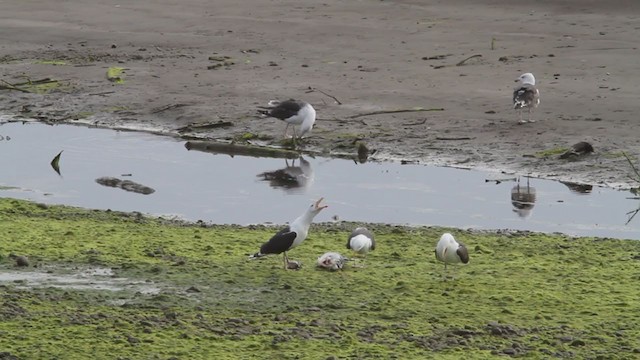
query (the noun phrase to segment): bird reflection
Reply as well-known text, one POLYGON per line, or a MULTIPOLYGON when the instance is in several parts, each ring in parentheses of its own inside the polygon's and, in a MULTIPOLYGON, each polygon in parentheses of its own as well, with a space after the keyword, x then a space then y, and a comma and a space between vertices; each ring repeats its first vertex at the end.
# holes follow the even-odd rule
POLYGON ((264 181, 269 181, 271 187, 276 188, 281 188, 288 193, 295 193, 304 192, 312 183, 314 179, 314 174, 310 162, 300 156, 298 165, 296 165, 296 159, 290 161, 285 158, 285 163, 286 167, 277 170, 264 172, 256 175, 264 181))
POLYGON ((573 192, 581 194, 588 194, 592 192, 593 186, 588 184, 584 184, 569 182, 560 182, 566 186, 573 192))
POLYGON ((517 183, 518 184, 511 189, 511 201, 514 208, 513 211, 517 213, 520 217, 525 218, 530 216, 532 210, 535 204, 536 198, 536 192, 535 188, 531 187, 529 183, 529 178, 527 177, 526 187, 520 184, 520 178, 518 178, 517 183))

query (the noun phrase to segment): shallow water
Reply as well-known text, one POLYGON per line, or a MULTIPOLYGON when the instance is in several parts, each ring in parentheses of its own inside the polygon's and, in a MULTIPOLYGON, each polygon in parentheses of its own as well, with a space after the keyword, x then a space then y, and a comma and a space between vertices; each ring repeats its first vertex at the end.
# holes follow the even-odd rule
POLYGON ((66 289, 83 290, 94 290, 117 291, 128 290, 145 294, 156 294, 160 293, 161 289, 152 284, 121 277, 116 277, 111 269, 103 268, 91 268, 64 274, 58 274, 46 271, 35 271, 3 270, 0 274, 0 284, 6 283, 10 283, 17 287, 33 288, 34 287, 50 287, 66 289))
POLYGON ((68 125, 51 126, 38 123, 14 123, 0 124, 0 196, 32 200, 50 204, 63 204, 92 208, 140 212, 222 224, 284 223, 293 220, 315 199, 323 196, 329 206, 315 220, 320 222, 340 220, 487 229, 503 228, 595 236, 640 239, 640 216, 626 225, 628 213, 640 207, 640 201, 627 199, 631 193, 596 187, 589 193, 577 193, 560 182, 493 173, 418 165, 404 165, 388 162, 359 164, 351 160, 306 157, 294 160, 215 154, 185 149, 185 141, 143 133, 127 132, 68 125), (109 187, 95 181, 106 177, 137 183, 155 191, 147 194, 131 191, 131 186, 109 187), (288 168, 288 182, 265 180, 263 173, 288 168), (535 191, 535 202, 516 208, 512 203, 512 192, 526 202, 527 180, 530 193, 535 191), (58 175, 49 163, 61 150, 58 175), (486 179, 508 179, 498 184, 486 179), (517 177, 520 188, 514 191, 517 177))

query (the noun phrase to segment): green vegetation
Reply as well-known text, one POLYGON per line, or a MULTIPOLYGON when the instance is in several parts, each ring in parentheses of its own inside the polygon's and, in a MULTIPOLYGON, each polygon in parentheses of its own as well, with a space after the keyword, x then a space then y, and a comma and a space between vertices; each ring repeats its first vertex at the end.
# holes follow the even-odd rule
POLYGON ((0 350, 22 359, 172 359, 292 359, 361 358, 365 359, 488 358, 492 353, 526 357, 631 358, 640 354, 640 302, 638 298, 640 243, 636 241, 572 237, 521 232, 479 232, 427 227, 414 228, 369 224, 379 245, 366 259, 366 268, 348 267, 342 272, 324 272, 314 267, 316 257, 331 249, 351 256, 343 246, 354 224, 315 224, 306 242, 288 255, 304 264, 300 271, 283 271, 281 255, 255 260, 247 259, 275 230, 269 227, 209 226, 172 222, 135 214, 41 205, 18 200, 0 199, 0 275, 9 272, 71 272, 90 267, 110 267, 117 276, 145 282, 162 289, 157 295, 131 291, 77 290, 70 288, 30 287, 28 282, 3 282, 0 286, 0 350), (457 279, 442 281, 443 267, 432 255, 436 240, 446 230, 467 244, 472 259, 469 265, 448 268, 457 279), (9 253, 28 256, 33 267, 16 269, 9 253))
POLYGON ((564 147, 557 147, 559 148, 554 148, 541 151, 535 153, 534 156, 538 158, 545 158, 562 154, 568 150, 568 148, 564 147))
POLYGON ((124 72, 126 69, 122 67, 109 67, 107 71, 107 78, 108 80, 117 84, 120 84, 124 83, 124 72))
POLYGON ((57 65, 57 66, 61 65, 65 65, 69 64, 65 61, 59 60, 36 60, 32 63, 36 64, 51 65, 57 65))

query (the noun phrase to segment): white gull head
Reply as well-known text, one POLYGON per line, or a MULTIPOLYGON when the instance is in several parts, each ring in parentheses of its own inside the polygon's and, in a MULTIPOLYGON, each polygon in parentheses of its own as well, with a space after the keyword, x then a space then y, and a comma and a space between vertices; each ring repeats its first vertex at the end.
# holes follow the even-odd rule
POLYGON ((520 81, 523 85, 526 84, 535 85, 535 78, 533 74, 531 73, 525 73, 521 75, 520 76, 516 81, 520 81))

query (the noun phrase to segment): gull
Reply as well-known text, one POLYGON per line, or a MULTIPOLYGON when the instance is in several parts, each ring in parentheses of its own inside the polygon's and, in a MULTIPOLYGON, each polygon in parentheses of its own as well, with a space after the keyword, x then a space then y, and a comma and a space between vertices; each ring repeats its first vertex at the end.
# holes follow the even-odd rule
POLYGON ((435 253, 437 260, 444 262, 444 278, 446 279, 447 264, 461 263, 466 264, 469 262, 469 255, 466 246, 461 242, 456 241, 452 234, 448 233, 444 233, 441 237, 436 246, 435 253))
POLYGON ((523 73, 518 79, 514 80, 521 83, 521 85, 515 88, 513 94, 513 107, 518 111, 519 117, 519 123, 521 124, 529 122, 535 122, 531 117, 532 110, 538 106, 540 102, 540 93, 538 89, 535 85, 535 76, 531 73, 523 73), (528 120, 526 121, 522 119, 522 108, 526 108, 528 112, 528 120))
POLYGON ((265 110, 258 110, 261 114, 279 119, 287 123, 284 134, 284 138, 286 138, 288 129, 290 125, 294 125, 293 132, 293 141, 295 146, 296 138, 302 139, 305 134, 311 131, 316 119, 316 112, 312 105, 307 102, 299 100, 290 99, 285 101, 270 101, 269 103, 270 107, 265 110), (299 134, 296 134, 296 125, 300 126, 299 134))
POLYGON ((302 215, 297 218, 287 226, 271 237, 268 241, 261 245, 259 252, 254 254, 249 258, 258 258, 270 254, 278 254, 283 253, 284 269, 298 269, 300 264, 295 262, 289 261, 286 252, 300 245, 307 237, 310 225, 314 218, 322 210, 328 206, 320 204, 324 198, 320 198, 319 200, 311 204, 302 215))

